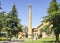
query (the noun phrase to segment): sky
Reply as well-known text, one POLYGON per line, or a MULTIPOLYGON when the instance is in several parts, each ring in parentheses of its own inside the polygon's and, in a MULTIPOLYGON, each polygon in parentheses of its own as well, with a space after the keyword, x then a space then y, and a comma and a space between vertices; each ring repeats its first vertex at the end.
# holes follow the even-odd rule
MULTIPOLYGON (((41 24, 43 22, 40 22, 44 19, 42 17, 46 16, 47 14, 47 10, 49 6, 49 3, 53 0, 0 0, 1 2, 1 7, 3 8, 3 12, 4 10, 7 14, 10 10, 11 11, 13 5, 16 4, 16 6, 18 14, 19 19, 21 19, 21 23, 26 26, 28 26, 28 5, 31 4, 32 4, 32 28, 35 28, 41 24)), ((60 0, 56 0, 59 2, 60 4, 60 0)))

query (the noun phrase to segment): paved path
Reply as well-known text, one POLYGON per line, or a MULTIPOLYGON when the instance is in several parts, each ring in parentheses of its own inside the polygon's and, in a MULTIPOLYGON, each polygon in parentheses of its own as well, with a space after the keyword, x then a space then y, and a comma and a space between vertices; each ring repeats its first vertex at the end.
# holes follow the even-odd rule
POLYGON ((15 40, 11 41, 0 41, 0 43, 23 43, 25 41, 23 40, 15 40))

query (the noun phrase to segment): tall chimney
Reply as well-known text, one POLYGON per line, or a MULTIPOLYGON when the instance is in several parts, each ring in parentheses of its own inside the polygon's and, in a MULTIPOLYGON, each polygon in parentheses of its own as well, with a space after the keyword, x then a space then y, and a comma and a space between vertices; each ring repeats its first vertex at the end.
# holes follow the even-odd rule
POLYGON ((28 38, 32 38, 32 5, 30 3, 28 6, 28 38))

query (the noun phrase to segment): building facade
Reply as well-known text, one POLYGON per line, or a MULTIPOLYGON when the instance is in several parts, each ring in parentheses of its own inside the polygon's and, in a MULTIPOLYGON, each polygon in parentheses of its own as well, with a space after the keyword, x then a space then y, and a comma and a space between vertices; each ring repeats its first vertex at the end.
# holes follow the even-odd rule
POLYGON ((53 31, 50 35, 46 33, 49 33, 45 30, 44 29, 46 28, 50 31, 52 27, 52 24, 49 23, 49 21, 47 22, 41 22, 43 23, 36 28, 33 28, 33 31, 32 31, 34 35, 34 39, 39 38, 40 35, 40 38, 50 38, 55 37, 53 31))

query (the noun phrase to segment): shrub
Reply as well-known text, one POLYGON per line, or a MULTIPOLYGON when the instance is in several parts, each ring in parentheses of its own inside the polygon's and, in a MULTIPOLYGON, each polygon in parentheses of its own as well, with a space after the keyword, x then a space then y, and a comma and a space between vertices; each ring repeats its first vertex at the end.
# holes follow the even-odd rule
POLYGON ((40 39, 40 35, 38 35, 38 39, 40 39))
POLYGON ((10 41, 10 38, 0 38, 0 41, 10 41))

